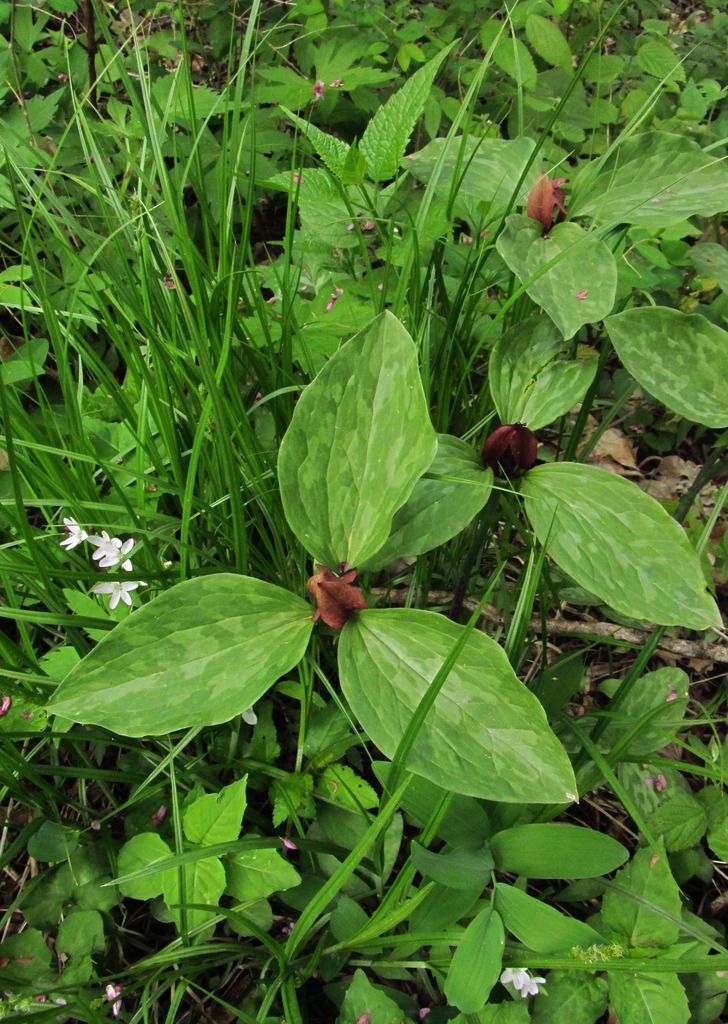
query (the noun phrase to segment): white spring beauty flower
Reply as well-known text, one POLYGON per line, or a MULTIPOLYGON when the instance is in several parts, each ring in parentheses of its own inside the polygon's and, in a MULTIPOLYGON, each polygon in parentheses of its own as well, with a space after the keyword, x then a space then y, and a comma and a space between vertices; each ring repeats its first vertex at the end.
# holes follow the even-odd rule
POLYGON ((125 557, 134 545, 134 538, 129 538, 123 542, 118 537, 110 537, 106 531, 102 531, 101 536, 93 535, 89 536, 88 540, 96 549, 92 556, 93 560, 98 562, 100 568, 114 568, 120 565, 124 571, 132 571, 132 565, 131 560, 125 557))
POLYGON ((242 712, 241 716, 243 721, 247 724, 251 726, 255 726, 257 722, 257 716, 253 708, 251 707, 242 712))
POLYGON ((93 593, 110 595, 109 608, 114 611, 120 600, 130 607, 132 606, 132 600, 130 592, 142 586, 146 586, 145 581, 114 581, 95 584, 91 589, 93 593))
POLYGON ((89 538, 88 533, 72 517, 66 517, 63 521, 67 536, 60 542, 60 546, 67 550, 71 550, 89 538))
POLYGON ((522 998, 526 998, 530 996, 535 996, 539 994, 539 986, 546 983, 546 979, 542 977, 531 977, 527 969, 521 968, 509 968, 504 970, 500 976, 500 982, 504 985, 512 985, 515 990, 520 993, 522 998))

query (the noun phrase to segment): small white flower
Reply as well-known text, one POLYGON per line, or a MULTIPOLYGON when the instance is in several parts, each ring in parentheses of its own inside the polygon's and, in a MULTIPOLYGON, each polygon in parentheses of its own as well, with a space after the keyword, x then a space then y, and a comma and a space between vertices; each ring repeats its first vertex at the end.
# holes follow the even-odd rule
POLYGON ((123 542, 118 538, 109 536, 106 531, 102 531, 101 537, 94 535, 88 537, 89 542, 97 549, 92 556, 93 560, 99 562, 99 568, 113 568, 119 566, 125 571, 131 571, 133 567, 130 559, 124 558, 134 546, 134 539, 130 538, 123 542))
POLYGON ((122 1009, 122 1001, 121 997, 123 990, 122 986, 118 984, 107 984, 104 991, 105 997, 109 1002, 113 1003, 112 1008, 112 1015, 114 1018, 118 1017, 122 1009))
POLYGON ((539 986, 546 983, 546 979, 542 977, 531 977, 527 969, 521 968, 509 968, 504 970, 500 976, 500 982, 504 985, 512 985, 515 990, 520 993, 522 998, 526 998, 530 996, 535 996, 539 994, 539 986))
POLYGON ((64 528, 67 534, 66 538, 60 542, 60 546, 68 550, 72 549, 89 538, 88 534, 71 516, 64 519, 64 528))
POLYGON ((242 712, 242 718, 245 723, 251 726, 255 726, 257 722, 257 715, 252 707, 242 712))
POLYGON ((115 581, 111 582, 103 582, 95 585, 90 589, 93 593, 110 595, 109 608, 113 611, 121 600, 130 607, 132 606, 132 600, 130 592, 142 586, 146 586, 145 581, 115 581))

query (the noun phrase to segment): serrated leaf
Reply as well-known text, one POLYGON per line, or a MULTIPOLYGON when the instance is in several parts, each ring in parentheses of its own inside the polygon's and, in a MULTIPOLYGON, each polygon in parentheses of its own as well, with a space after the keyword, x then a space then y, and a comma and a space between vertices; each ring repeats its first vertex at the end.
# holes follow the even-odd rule
POLYGON ((193 801, 185 810, 183 818, 183 828, 185 836, 189 842, 202 845, 209 845, 233 841, 239 837, 246 801, 247 775, 239 780, 223 788, 217 793, 207 794, 193 801))
POLYGON ((667 307, 650 306, 628 310, 606 319, 605 328, 624 366, 640 385, 671 410, 688 419, 712 427, 728 427, 728 393, 724 384, 728 377, 728 333, 699 314, 688 314, 667 307))
POLYGON ((490 356, 488 377, 490 390, 502 423, 522 423, 534 432, 566 413, 583 398, 596 373, 598 362, 597 353, 590 351, 586 354, 577 352, 576 358, 567 358, 566 348, 561 333, 551 320, 543 316, 531 318, 515 325, 500 337, 490 356))
POLYGON ((302 132, 311 143, 319 157, 332 173, 341 178, 349 153, 350 148, 348 144, 337 138, 323 131, 313 124, 305 120, 283 106, 283 111, 289 118, 302 132))
POLYGON ((250 577, 221 573, 189 580, 170 589, 120 623, 68 675, 56 691, 49 710, 79 723, 100 725, 124 736, 158 735, 185 727, 223 723, 253 705, 279 677, 292 668, 303 657, 312 627, 310 604, 274 585, 250 577))
POLYGON ((567 1021, 571 1024, 593 1024, 602 1017, 607 1007, 607 983, 603 978, 581 971, 565 971, 551 970, 548 975, 548 998, 534 1000, 531 1018, 534 1024, 562 1024, 567 1021))
POLYGON ((485 1006, 492 989, 496 983, 501 972, 505 938, 503 923, 499 914, 489 906, 477 914, 465 930, 454 954, 445 981, 444 992, 449 1004, 466 1013, 476 1013, 485 1006))
POLYGON ((215 916, 220 899, 224 892, 226 879, 224 867, 218 858, 212 857, 188 863, 171 870, 165 875, 163 895, 171 916, 180 931, 184 917, 187 929, 191 931, 203 925, 211 918, 215 916), (184 893, 181 884, 181 872, 184 873, 184 893), (208 906, 194 907, 190 904, 203 904, 208 906))
POLYGON ((406 1024, 406 1016, 399 1006, 382 991, 371 983, 363 971, 357 967, 351 981, 348 985, 336 1024, 365 1024, 369 1021, 373 1024, 406 1024))
POLYGON ((490 839, 489 845, 498 870, 531 878, 589 878, 609 873, 621 865, 628 858, 628 851, 612 837, 590 829, 561 823, 519 825, 499 832, 490 839))
POLYGON ((685 81, 685 71, 677 56, 670 46, 669 42, 660 40, 652 37, 637 51, 637 62, 640 68, 647 74, 666 81, 685 81))
POLYGON ((315 815, 315 808, 312 796, 313 790, 313 778, 307 774, 293 772, 275 780, 271 788, 271 796, 273 803, 272 823, 276 828, 289 819, 301 816, 312 819, 315 815))
MULTIPOLYGON (((501 801, 539 803, 570 801, 575 791, 571 766, 563 748, 549 728, 542 707, 535 697, 518 681, 500 645, 481 633, 471 633, 445 682, 416 739, 406 763, 408 770, 454 792, 501 801)), ((461 637, 463 627, 431 612, 406 609, 365 610, 345 624, 339 644, 339 670, 343 693, 371 741, 388 757, 393 758, 410 720, 433 679, 461 637)))
POLYGON ((571 52, 568 42, 557 25, 538 14, 531 13, 526 20, 526 34, 528 41, 535 52, 545 61, 553 66, 561 67, 568 71, 572 71, 572 63, 571 52))
POLYGON ((663 972, 657 974, 612 972, 608 974, 609 988, 609 998, 619 1021, 625 1024, 685 1024, 692 1019, 685 990, 679 979, 676 975, 663 972))
POLYGON ((484 468, 479 456, 468 444, 457 438, 441 434, 437 438, 438 448, 433 462, 424 475, 417 481, 410 497, 394 516, 391 533, 384 546, 361 566, 362 570, 373 571, 383 567, 401 557, 418 555, 436 548, 462 531, 486 504, 492 489, 493 475, 491 470, 484 468))
POLYGON ((616 295, 617 269, 613 255, 602 240, 594 233, 587 233, 575 223, 555 224, 548 235, 542 235, 542 225, 526 215, 512 214, 507 218, 505 226, 496 243, 498 251, 509 267, 523 282, 530 297, 541 306, 561 331, 565 339, 571 338, 581 326, 603 319, 611 312, 616 295))
POLYGON ((700 630, 720 625, 718 608, 707 591, 700 563, 684 531, 659 504, 631 482, 617 475, 595 467, 569 463, 538 466, 524 475, 521 485, 527 515, 535 533, 555 562, 581 586, 624 615, 664 625, 679 625, 700 630))
POLYGON ((668 852, 674 852, 688 849, 698 843, 706 831, 708 821, 706 813, 700 804, 690 793, 678 791, 663 801, 650 816, 647 822, 651 833, 662 840, 668 852))
POLYGON ((121 877, 145 869, 150 869, 159 862, 160 867, 139 878, 119 883, 119 890, 123 895, 133 899, 145 900, 154 898, 164 890, 167 872, 172 869, 164 864, 172 858, 172 851, 166 842, 156 833, 146 832, 132 837, 120 850, 117 865, 117 876, 121 877))
POLYGON ((677 941, 680 928, 679 923, 681 908, 680 893, 671 873, 666 853, 654 853, 649 849, 640 849, 635 854, 631 862, 620 870, 603 897, 601 916, 604 928, 621 936, 633 946, 658 946, 665 947, 677 941))
POLYGON ((508 930, 529 949, 539 953, 553 953, 566 952, 574 946, 588 947, 602 942, 604 938, 586 923, 569 917, 538 899, 513 886, 497 882, 495 889, 495 904, 508 930))
POLYGON ((354 810, 371 809, 378 805, 378 797, 374 789, 349 766, 342 764, 334 764, 326 767, 317 780, 316 788, 318 792, 333 802, 354 810))
POLYGON ((436 449, 436 435, 431 425, 419 374, 415 344, 397 319, 386 311, 341 348, 302 394, 280 447, 278 470, 283 507, 290 526, 316 561, 335 569, 341 561, 354 565, 365 561, 380 549, 389 534, 394 513, 407 501, 418 479, 431 463, 436 449))
POLYGON ((244 850, 225 859, 226 877, 226 892, 240 902, 255 901, 298 886, 302 880, 298 872, 277 850, 267 849, 259 850, 244 850))
POLYGON ((648 132, 625 140, 605 159, 586 165, 574 179, 570 207, 571 216, 588 216, 600 224, 637 224, 652 228, 668 227, 695 215, 710 216, 725 210, 725 198, 728 187, 728 168, 724 159, 706 152, 694 141, 686 137, 663 132, 648 132))
POLYGON ((452 44, 443 50, 411 76, 406 83, 381 106, 369 123, 361 139, 359 149, 366 162, 369 175, 375 182, 384 181, 395 177, 416 122, 423 112, 436 74, 445 56, 452 48, 452 44))

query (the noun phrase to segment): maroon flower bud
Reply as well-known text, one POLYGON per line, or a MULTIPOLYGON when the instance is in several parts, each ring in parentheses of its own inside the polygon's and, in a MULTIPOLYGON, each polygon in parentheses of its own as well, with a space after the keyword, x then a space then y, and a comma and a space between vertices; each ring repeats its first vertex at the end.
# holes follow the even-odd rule
POLYGON ((543 226, 545 233, 549 231, 553 223, 563 221, 566 217, 567 212, 564 204, 565 198, 564 190, 560 186, 566 183, 567 179, 563 178, 551 179, 542 173, 528 195, 526 212, 530 218, 540 221, 543 226), (554 207, 557 211, 554 218, 554 207))
POLYGON ((314 622, 320 618, 329 626, 338 630, 342 629, 352 611, 366 608, 366 601, 360 590, 352 585, 357 575, 357 569, 350 569, 337 576, 327 567, 317 563, 318 572, 310 577, 306 586, 317 602, 317 609, 313 617, 314 622))
POLYGON ((482 460, 486 466, 492 469, 499 467, 508 475, 529 469, 534 465, 537 457, 537 439, 533 432, 521 423, 499 426, 486 440, 482 452, 482 460))

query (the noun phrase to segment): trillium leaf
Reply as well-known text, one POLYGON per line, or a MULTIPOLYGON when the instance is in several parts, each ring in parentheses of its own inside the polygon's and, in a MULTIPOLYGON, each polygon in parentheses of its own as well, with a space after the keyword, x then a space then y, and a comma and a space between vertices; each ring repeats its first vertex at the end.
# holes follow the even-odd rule
POLYGON ((711 216, 725 209, 725 197, 728 190, 728 168, 722 157, 704 152, 696 142, 684 136, 657 131, 640 134, 620 143, 609 156, 586 166, 574 179, 570 209, 571 215, 592 217, 599 224, 637 224, 652 228, 668 227, 694 215, 711 216))
POLYGON ((417 482, 409 498, 394 516, 391 533, 384 546, 361 566, 361 570, 377 570, 403 556, 415 556, 433 549, 460 533, 486 504, 492 490, 493 472, 484 467, 477 453, 464 441, 448 435, 439 435, 437 454, 427 471, 417 482))
POLYGON ((596 234, 586 232, 578 225, 570 222, 553 225, 548 235, 542 235, 542 225, 526 215, 514 214, 509 216, 497 242, 498 251, 508 266, 524 284, 530 297, 541 306, 561 331, 565 339, 571 338, 581 326, 603 319, 611 312, 616 295, 617 267, 611 251, 596 234))
POLYGON ((186 581, 165 592, 120 623, 68 674, 56 691, 48 711, 76 722, 99 725, 125 736, 158 735, 185 727, 223 723, 253 705, 279 677, 291 669, 303 657, 312 628, 310 604, 274 585, 245 576, 223 573, 186 581))
POLYGON ((567 358, 566 347, 560 332, 550 319, 544 316, 531 318, 516 325, 501 336, 491 354, 488 375, 490 390, 502 423, 522 423, 534 432, 563 415, 581 400, 594 378, 598 364, 598 356, 593 350, 577 351, 576 358, 567 358))
POLYGON ((631 482, 605 470, 579 464, 561 463, 539 466, 526 473, 521 484, 526 513, 538 539, 558 565, 580 585, 623 615, 664 625, 680 625, 699 630, 721 625, 721 619, 713 598, 708 594, 700 563, 684 531, 657 502, 631 482))
POLYGON ((485 1004, 501 972, 505 938, 503 923, 499 914, 489 906, 477 914, 465 930, 451 961, 444 987, 444 992, 449 1004, 466 1013, 477 1013, 485 1004))
MULTIPOLYGON (((569 757, 549 727, 540 703, 517 679, 500 645, 480 632, 471 633, 417 735, 405 768, 457 793, 507 802, 554 803, 574 800, 575 784, 569 757)), ((375 609, 361 612, 343 628, 339 646, 339 670, 343 693, 371 741, 389 758, 393 758, 412 716, 434 678, 462 636, 463 627, 433 612, 405 609, 375 609)))
POLYGON ((630 310, 608 318, 605 327, 621 361, 637 382, 669 409, 690 420, 712 427, 728 427, 728 333, 699 314, 687 314, 670 308, 649 306, 630 310))
POLYGON ((282 501, 289 525, 316 561, 335 569, 341 561, 356 565, 378 552, 389 535, 394 514, 406 501, 420 476, 434 460, 437 438, 430 422, 418 369, 416 346, 394 315, 386 312, 345 344, 330 360, 302 394, 280 447, 278 470, 282 501))

